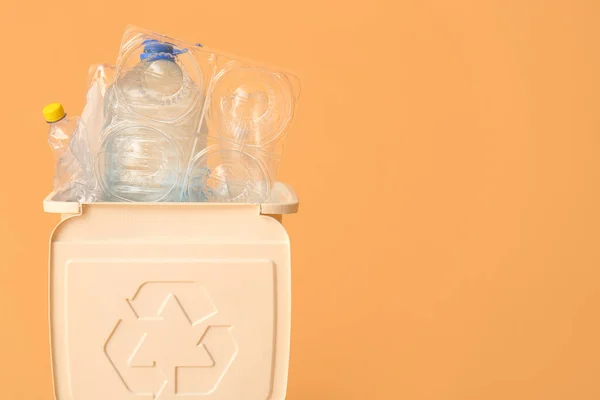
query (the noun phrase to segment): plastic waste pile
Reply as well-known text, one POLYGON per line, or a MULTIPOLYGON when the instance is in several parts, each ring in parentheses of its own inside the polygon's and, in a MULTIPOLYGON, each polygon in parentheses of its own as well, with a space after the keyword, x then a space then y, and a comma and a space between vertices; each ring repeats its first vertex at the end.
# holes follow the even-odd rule
POLYGON ((256 63, 131 26, 126 29, 115 65, 96 65, 91 67, 86 102, 81 118, 68 117, 60 103, 52 103, 44 108, 44 116, 49 125, 49 142, 54 152, 56 165, 54 183, 55 199, 83 202, 111 201, 128 202, 224 202, 259 203, 268 200, 299 93, 299 81, 291 74, 262 66, 256 63))

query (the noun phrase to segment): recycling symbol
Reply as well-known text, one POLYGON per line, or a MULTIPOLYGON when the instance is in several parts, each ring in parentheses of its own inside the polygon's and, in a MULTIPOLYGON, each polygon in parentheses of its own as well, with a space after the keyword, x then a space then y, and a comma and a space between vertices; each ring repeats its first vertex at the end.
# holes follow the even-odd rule
POLYGON ((130 299, 125 299, 131 312, 117 322, 105 343, 104 352, 119 378, 129 392, 144 398, 156 400, 168 400, 184 394, 187 400, 204 399, 207 394, 214 392, 234 361, 238 351, 238 346, 232 334, 233 326, 210 322, 217 319, 218 311, 205 288, 196 282, 145 282, 140 286, 130 299))

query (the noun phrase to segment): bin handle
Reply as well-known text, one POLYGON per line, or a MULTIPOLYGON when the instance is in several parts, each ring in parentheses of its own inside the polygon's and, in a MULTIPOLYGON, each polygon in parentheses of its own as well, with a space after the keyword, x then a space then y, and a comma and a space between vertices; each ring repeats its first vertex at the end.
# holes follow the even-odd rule
POLYGON ((297 195, 290 185, 280 182, 276 182, 272 189, 270 198, 266 202, 261 204, 261 214, 277 215, 297 213, 299 206, 299 200, 297 195))
POLYGON ((43 201, 43 207, 44 211, 48 213, 69 214, 74 214, 76 215, 81 214, 81 204, 77 202, 58 201, 53 199, 56 195, 56 191, 52 191, 43 201))

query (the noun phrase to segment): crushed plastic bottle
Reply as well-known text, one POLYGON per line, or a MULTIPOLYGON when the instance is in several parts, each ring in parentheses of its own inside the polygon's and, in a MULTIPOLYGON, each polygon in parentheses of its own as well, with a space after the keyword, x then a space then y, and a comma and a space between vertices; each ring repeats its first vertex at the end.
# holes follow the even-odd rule
POLYGON ((61 103, 51 103, 44 107, 43 114, 49 125, 48 141, 54 153, 55 159, 55 174, 53 182, 54 190, 57 194, 56 198, 66 201, 91 202, 96 200, 94 171, 84 168, 92 165, 92 159, 86 139, 85 126, 78 117, 68 118, 61 103))
POLYGON ((104 104, 105 111, 104 120, 105 129, 98 155, 98 168, 103 187, 113 199, 124 201, 180 201, 182 181, 197 131, 200 111, 197 106, 200 92, 178 63, 178 56, 186 51, 177 49, 173 45, 148 39, 145 43, 137 65, 128 71, 120 70, 114 84, 108 89, 104 104))

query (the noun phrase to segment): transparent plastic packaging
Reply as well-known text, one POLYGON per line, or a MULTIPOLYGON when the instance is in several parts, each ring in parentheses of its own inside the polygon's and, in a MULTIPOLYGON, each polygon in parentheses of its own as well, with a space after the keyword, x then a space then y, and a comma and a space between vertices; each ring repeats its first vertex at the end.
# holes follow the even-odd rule
POLYGON ((233 202, 260 203, 267 199, 270 192, 270 178, 260 161, 243 151, 217 146, 212 146, 205 149, 194 158, 190 167, 187 188, 187 198, 193 202, 233 202))
POLYGON ((48 140, 55 157, 55 173, 53 181, 54 190, 57 194, 57 198, 65 201, 92 202, 97 200, 96 182, 93 169, 88 169, 92 163, 92 158, 87 141, 85 125, 79 117, 69 117, 65 115, 60 120, 49 122, 48 140))
POLYGON ((269 196, 299 93, 299 83, 296 77, 286 72, 273 70, 252 62, 135 27, 129 27, 124 35, 116 66, 116 77, 105 98, 104 129, 98 150, 97 167, 101 184, 110 199, 120 201, 199 201, 257 203, 264 202, 269 196))
MULTIPOLYGON (((208 87, 201 131, 206 135, 206 142, 209 149, 198 147, 188 173, 189 178, 186 182, 187 193, 196 193, 199 182, 193 178, 208 164, 210 171, 212 182, 221 181, 220 186, 229 188, 228 195, 222 195, 206 201, 221 201, 255 203, 265 201, 269 196, 277 171, 283 150, 283 145, 294 115, 296 101, 299 95, 299 81, 295 76, 285 72, 274 70, 246 60, 203 48, 198 54, 212 61, 213 70, 208 87), (215 157, 216 150, 220 153, 220 164, 213 166, 215 157)), ((204 185, 206 192, 215 193, 210 179, 204 185)))
POLYGON ((108 89, 105 100, 104 115, 104 128, 97 155, 97 167, 101 183, 109 200, 124 201, 181 201, 182 186, 190 157, 197 137, 201 114, 201 79, 189 46, 168 43, 149 37, 131 43, 125 35, 119 56, 114 83, 108 89))
MULTIPOLYGON (((81 117, 87 128, 87 135, 91 153, 97 155, 101 136, 104 124, 104 99, 109 86, 114 81, 115 67, 108 65, 92 65, 89 70, 88 77, 88 90, 86 96, 86 104, 82 113, 81 117)), ((93 164, 95 170, 96 165, 95 160, 93 164)))
POLYGON ((94 64, 89 68, 88 73, 88 89, 97 84, 103 99, 109 87, 114 81, 116 72, 116 68, 114 65, 106 64, 94 64))
POLYGON ((108 86, 114 78, 114 67, 107 65, 94 65, 90 67, 88 78, 88 90, 86 94, 86 103, 81 115, 81 124, 86 128, 79 135, 75 135, 74 138, 76 153, 84 155, 80 161, 88 177, 90 192, 89 199, 93 201, 100 201, 104 199, 103 191, 98 181, 98 175, 96 172, 96 155, 98 151, 99 139, 103 128, 104 102, 104 96, 108 86))

